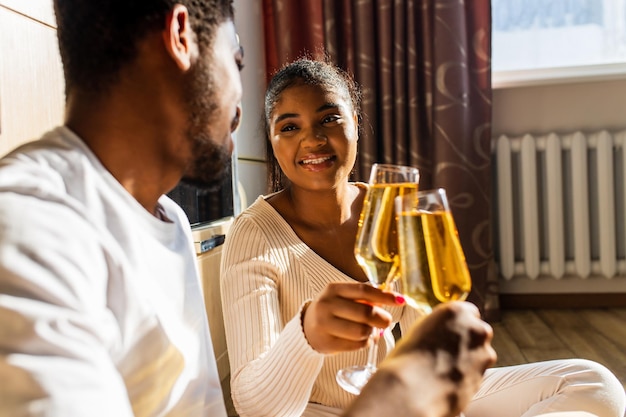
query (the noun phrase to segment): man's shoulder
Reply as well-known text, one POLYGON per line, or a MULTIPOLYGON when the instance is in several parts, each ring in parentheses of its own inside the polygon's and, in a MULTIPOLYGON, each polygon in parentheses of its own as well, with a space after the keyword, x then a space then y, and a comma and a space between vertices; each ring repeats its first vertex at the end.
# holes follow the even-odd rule
POLYGON ((56 187, 64 188, 64 184, 69 181, 80 181, 84 176, 81 171, 85 169, 84 161, 86 157, 84 145, 65 128, 60 127, 52 130, 43 135, 40 139, 25 143, 16 148, 0 159, 0 191, 12 190, 17 193, 21 190, 25 192, 35 192, 43 188, 56 187))

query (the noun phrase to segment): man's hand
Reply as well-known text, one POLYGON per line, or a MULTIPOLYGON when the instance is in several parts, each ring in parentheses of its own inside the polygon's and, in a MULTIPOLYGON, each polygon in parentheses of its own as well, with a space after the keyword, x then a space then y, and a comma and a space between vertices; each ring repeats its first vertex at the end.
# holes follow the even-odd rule
POLYGON ((437 417, 452 417, 457 415, 464 409, 478 389, 481 382, 484 371, 496 361, 496 354, 490 344, 493 334, 491 326, 480 319, 479 311, 473 304, 465 302, 452 302, 437 306, 432 313, 414 325, 409 333, 403 337, 396 347, 380 365, 378 370, 346 413, 344 417, 387 416, 437 417))

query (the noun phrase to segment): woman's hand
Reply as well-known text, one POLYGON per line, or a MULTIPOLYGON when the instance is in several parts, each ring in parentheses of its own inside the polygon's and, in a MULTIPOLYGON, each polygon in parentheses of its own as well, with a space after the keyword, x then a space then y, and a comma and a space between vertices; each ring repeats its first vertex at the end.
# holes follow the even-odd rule
POLYGON ((366 346, 373 328, 387 328, 392 322, 391 314, 380 307, 385 305, 392 306, 402 305, 405 299, 393 293, 383 291, 365 283, 331 283, 303 310, 303 327, 305 335, 310 345, 317 351, 321 353, 332 353, 355 350, 366 346))
POLYGON ((492 365, 496 359, 496 354, 490 343, 494 334, 490 325, 480 319, 479 311, 473 304, 465 302, 451 302, 437 306, 430 315, 416 323, 384 361, 379 365, 378 370, 363 389, 344 417, 359 417, 389 415, 408 415, 418 417, 449 417, 456 416, 464 409, 478 389, 485 369, 492 365))

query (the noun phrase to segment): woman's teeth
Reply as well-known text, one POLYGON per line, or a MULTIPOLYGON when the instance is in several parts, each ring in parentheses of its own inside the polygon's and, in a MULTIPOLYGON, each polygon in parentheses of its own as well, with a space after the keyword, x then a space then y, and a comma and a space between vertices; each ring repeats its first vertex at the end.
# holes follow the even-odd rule
POLYGON ((326 157, 322 158, 309 159, 301 161, 301 163, 305 165, 308 164, 317 164, 325 162, 331 159, 331 157, 326 157))

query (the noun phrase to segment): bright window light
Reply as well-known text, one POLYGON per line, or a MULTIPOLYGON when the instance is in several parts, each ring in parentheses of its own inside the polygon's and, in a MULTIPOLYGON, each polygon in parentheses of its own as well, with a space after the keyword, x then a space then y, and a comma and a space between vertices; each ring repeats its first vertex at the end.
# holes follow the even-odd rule
POLYGON ((533 77, 537 77, 537 70, 561 69, 570 68, 565 73, 572 77, 571 67, 585 67, 594 66, 599 69, 623 72, 626 77, 626 0, 492 0, 493 31, 492 36, 492 68, 494 75, 510 73, 517 73, 530 70, 533 77))

